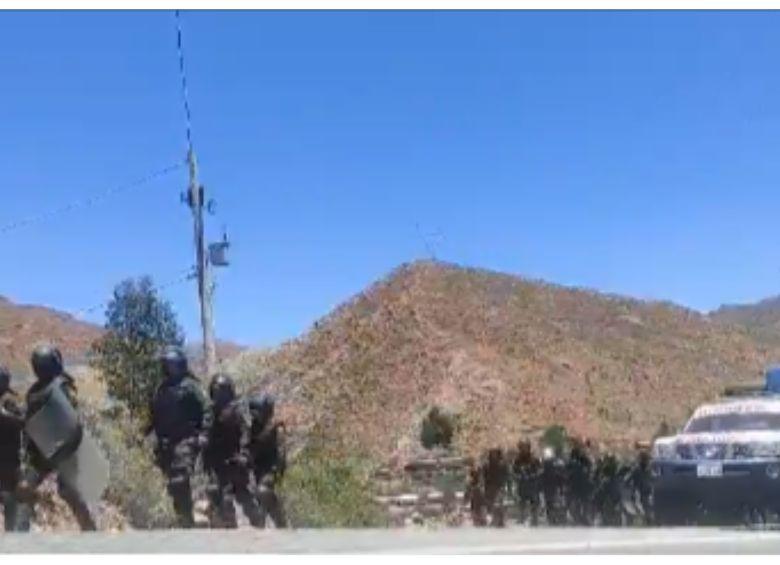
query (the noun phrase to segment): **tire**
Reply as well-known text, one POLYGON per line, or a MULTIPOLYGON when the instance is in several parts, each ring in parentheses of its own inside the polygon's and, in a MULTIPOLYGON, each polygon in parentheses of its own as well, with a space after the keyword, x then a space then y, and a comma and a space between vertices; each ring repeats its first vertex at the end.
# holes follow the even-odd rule
POLYGON ((654 520, 654 525, 659 526, 683 526, 688 524, 690 520, 691 511, 683 506, 677 501, 670 498, 660 497, 656 496, 654 503, 654 508, 653 512, 654 520))

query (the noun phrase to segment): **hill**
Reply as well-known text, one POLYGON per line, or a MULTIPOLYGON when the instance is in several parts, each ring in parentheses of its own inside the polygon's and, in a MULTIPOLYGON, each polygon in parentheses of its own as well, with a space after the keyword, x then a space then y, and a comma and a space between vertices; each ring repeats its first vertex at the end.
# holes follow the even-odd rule
POLYGON ((252 387, 270 389, 279 395, 295 438, 318 435, 335 445, 358 450, 385 461, 404 459, 417 445, 421 420, 429 407, 440 406, 459 415, 458 445, 471 454, 493 445, 513 445, 522 434, 536 434, 547 425, 561 423, 574 433, 612 444, 650 438, 663 420, 680 425, 697 404, 718 394, 726 384, 758 380, 767 361, 779 358, 780 350, 752 339, 746 328, 712 321, 705 315, 672 304, 642 301, 528 280, 516 276, 426 261, 402 266, 316 323, 307 334, 271 352, 244 353, 235 366, 252 387))
POLYGON ((70 363, 81 363, 90 345, 101 333, 101 328, 78 320, 68 314, 44 307, 15 304, 0 295, 0 363, 6 364, 15 371, 29 372, 28 361, 31 350, 38 343, 45 341, 56 343, 70 363))
POLYGON ((758 341, 774 346, 780 345, 780 296, 774 296, 753 304, 725 305, 710 314, 712 318, 721 322, 743 326, 758 341))

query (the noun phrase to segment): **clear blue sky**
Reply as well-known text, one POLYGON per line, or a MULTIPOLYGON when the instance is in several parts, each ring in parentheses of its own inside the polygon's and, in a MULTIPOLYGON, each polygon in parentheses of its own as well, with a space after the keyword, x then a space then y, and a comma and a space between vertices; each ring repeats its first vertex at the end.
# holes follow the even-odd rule
MULTIPOLYGON (((780 290, 780 13, 425 13, 238 13, 184 12, 183 20, 195 138, 203 181, 219 201, 218 217, 211 219, 214 237, 225 222, 233 239, 232 268, 220 272, 216 314, 218 335, 247 344, 270 345, 303 332, 315 319, 398 264, 426 255, 414 225, 445 234, 437 249, 441 259, 647 298, 669 299, 704 311, 725 302, 753 301, 780 290)), ((0 225, 127 182, 184 157, 185 145, 172 12, 0 13, 0 195, 0 225)), ((17 301, 76 311, 102 301, 121 277, 148 273, 163 283, 192 263, 190 215, 178 201, 187 174, 182 170, 100 204, 0 236, 3 264, 0 292, 17 301)), ((197 311, 193 284, 167 288, 190 337, 197 338, 197 311)), ((100 323, 100 311, 86 317, 100 323)))

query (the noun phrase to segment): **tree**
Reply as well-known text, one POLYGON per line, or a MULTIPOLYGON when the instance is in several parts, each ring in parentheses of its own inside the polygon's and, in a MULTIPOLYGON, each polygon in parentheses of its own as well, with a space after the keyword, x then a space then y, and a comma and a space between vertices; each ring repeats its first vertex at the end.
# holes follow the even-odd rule
POLYGON ((455 424, 453 416, 442 411, 437 407, 432 407, 422 423, 420 440, 424 448, 429 449, 439 446, 439 447, 450 448, 455 430, 455 424))
POLYGON ((561 456, 567 449, 569 442, 569 437, 566 429, 563 426, 555 424, 548 427, 544 432, 541 438, 540 443, 544 446, 552 448, 556 455, 561 456))
POLYGON ((156 357, 161 347, 168 345, 182 346, 184 339, 183 332, 177 321, 176 316, 169 302, 158 295, 151 278, 147 277, 124 280, 115 287, 112 298, 106 309, 105 333, 92 346, 91 364, 98 369, 110 395, 126 404, 132 414, 144 422, 148 416, 148 404, 150 399, 163 377, 156 357))
POLYGON ((663 420, 654 434, 653 439, 656 439, 660 437, 665 437, 675 434, 673 429, 666 420, 663 420))

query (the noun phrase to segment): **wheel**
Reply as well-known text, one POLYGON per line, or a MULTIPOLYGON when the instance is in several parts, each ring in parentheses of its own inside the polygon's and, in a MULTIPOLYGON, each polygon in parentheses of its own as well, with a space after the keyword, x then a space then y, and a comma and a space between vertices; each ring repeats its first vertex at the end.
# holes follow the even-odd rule
POLYGON ((686 525, 690 522, 691 514, 690 509, 686 509, 679 501, 656 496, 654 503, 653 515, 654 519, 654 525, 659 526, 682 526, 686 525))
POLYGON ((742 513, 741 512, 743 525, 751 529, 759 529, 765 527, 767 523, 767 517, 766 513, 763 509, 754 507, 744 507, 742 513))

